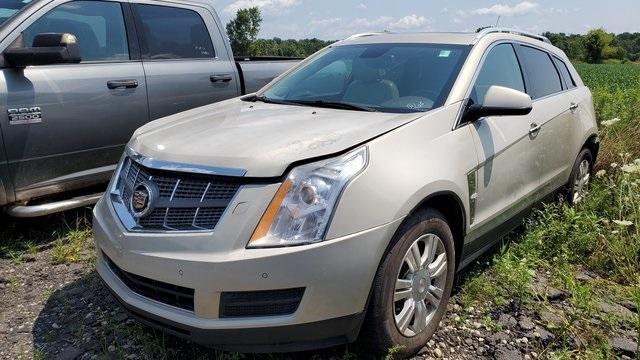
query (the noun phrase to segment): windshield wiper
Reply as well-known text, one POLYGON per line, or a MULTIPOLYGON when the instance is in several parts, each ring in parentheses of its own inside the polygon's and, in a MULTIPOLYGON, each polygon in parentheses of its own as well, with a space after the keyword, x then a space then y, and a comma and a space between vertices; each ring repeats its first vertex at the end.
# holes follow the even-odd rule
POLYGON ((263 95, 253 95, 253 96, 242 99, 245 101, 255 102, 258 101, 270 104, 292 105, 299 105, 298 103, 286 100, 269 98, 263 95))
POLYGON ((341 109, 363 111, 374 112, 378 111, 376 109, 362 105, 358 105, 350 103, 333 101, 319 100, 293 100, 275 99, 269 98, 263 95, 256 95, 246 100, 249 101, 260 101, 266 103, 280 104, 289 105, 299 105, 341 109))
POLYGON ((320 107, 341 109, 363 111, 374 112, 378 111, 376 109, 366 106, 343 102, 334 101, 318 100, 289 100, 289 103, 320 107))
POLYGON ((246 100, 254 102, 258 101, 266 103, 281 104, 291 104, 290 102, 283 100, 272 99, 267 97, 263 95, 257 96, 259 95, 254 95, 254 96, 246 100))

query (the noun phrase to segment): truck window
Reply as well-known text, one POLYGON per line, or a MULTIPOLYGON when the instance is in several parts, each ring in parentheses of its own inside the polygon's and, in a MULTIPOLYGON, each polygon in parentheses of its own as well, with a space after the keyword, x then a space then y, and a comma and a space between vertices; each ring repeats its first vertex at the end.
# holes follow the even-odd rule
POLYGON ((31 24, 22 34, 22 41, 25 46, 31 46, 33 39, 37 34, 50 32, 63 33, 70 33, 76 36, 80 49, 82 62, 99 61, 118 61, 129 60, 129 54, 126 30, 121 5, 116 2, 88 1, 74 1, 58 6, 31 24))
POLYGON ((520 66, 512 45, 510 44, 499 44, 491 49, 487 55, 477 77, 470 96, 474 103, 482 104, 487 91, 489 87, 494 85, 506 87, 524 92, 525 88, 520 66))
POLYGON ((151 5, 135 5, 142 24, 143 40, 143 50, 147 59, 157 60, 162 59, 185 59, 214 58, 214 53, 213 45, 208 30, 203 20, 197 12, 186 9, 151 5))

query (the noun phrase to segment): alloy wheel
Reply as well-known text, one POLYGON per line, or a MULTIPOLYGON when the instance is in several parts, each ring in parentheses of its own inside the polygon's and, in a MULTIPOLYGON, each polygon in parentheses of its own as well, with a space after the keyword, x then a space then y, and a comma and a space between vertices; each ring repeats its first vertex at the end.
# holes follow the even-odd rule
POLYGON ((396 281, 393 301, 395 322, 400 333, 407 337, 412 337, 423 331, 432 320, 440 304, 447 278, 447 256, 443 242, 436 234, 425 234, 414 241, 407 251, 403 258, 396 281))

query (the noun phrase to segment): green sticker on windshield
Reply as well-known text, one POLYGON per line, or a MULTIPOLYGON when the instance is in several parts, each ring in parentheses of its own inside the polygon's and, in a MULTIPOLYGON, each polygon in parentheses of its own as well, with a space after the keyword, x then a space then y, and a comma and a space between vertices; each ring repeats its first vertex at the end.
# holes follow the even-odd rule
POLYGON ((438 56, 441 57, 449 57, 451 53, 451 50, 441 50, 438 56))

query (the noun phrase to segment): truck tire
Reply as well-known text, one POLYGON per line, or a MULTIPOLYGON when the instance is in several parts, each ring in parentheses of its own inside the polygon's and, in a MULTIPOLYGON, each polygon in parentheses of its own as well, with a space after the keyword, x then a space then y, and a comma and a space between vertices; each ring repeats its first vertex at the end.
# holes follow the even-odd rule
POLYGON ((452 290, 455 273, 455 249, 453 236, 445 217, 439 212, 433 209, 423 209, 412 215, 400 227, 391 241, 390 248, 382 261, 374 280, 371 300, 361 339, 371 345, 376 353, 383 355, 394 347, 393 356, 397 358, 409 357, 423 347, 436 331, 445 311, 452 290))

